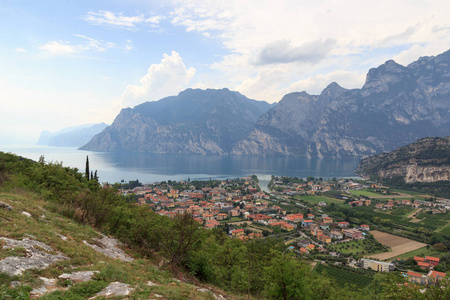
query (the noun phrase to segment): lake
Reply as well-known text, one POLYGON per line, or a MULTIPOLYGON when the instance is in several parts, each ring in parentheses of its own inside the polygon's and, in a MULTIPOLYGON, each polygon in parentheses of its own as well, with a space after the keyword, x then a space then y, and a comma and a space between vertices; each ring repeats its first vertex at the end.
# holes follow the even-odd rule
POLYGON ((356 177, 354 171, 360 159, 310 159, 302 157, 258 157, 206 155, 137 153, 121 153, 80 151, 75 148, 40 146, 0 146, 0 151, 13 153, 37 161, 42 154, 46 162, 60 162, 65 166, 76 168, 83 172, 85 168, 86 156, 89 156, 90 170, 97 170, 100 181, 113 183, 122 181, 137 180, 144 183, 150 183, 169 180, 194 180, 221 179, 243 177, 254 174, 259 177, 262 186, 264 189, 272 175, 285 176, 334 178, 356 177))

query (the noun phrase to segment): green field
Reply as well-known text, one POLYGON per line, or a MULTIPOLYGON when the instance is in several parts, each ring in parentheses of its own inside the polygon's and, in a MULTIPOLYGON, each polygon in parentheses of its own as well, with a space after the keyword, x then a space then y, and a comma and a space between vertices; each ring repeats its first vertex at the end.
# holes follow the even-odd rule
POLYGON ((450 235, 450 224, 447 225, 447 226, 440 230, 438 231, 441 232, 442 234, 449 235, 450 235))
POLYGON ((318 263, 314 269, 315 273, 321 273, 325 272, 328 276, 334 279, 339 286, 351 285, 355 285, 359 289, 364 288, 370 284, 372 280, 372 277, 365 275, 348 271, 343 269, 333 267, 318 263))
POLYGON ((405 216, 405 217, 411 214, 415 209, 411 207, 405 206, 400 206, 395 208, 391 211, 392 216, 393 215, 398 216, 405 216))
POLYGON ((450 213, 442 214, 433 214, 423 213, 424 212, 417 214, 417 218, 422 220, 419 224, 427 228, 429 228, 433 230, 438 230, 442 229, 442 233, 448 232, 450 229, 446 228, 448 227, 448 221, 450 221, 450 213))
POLYGON ((392 189, 391 192, 400 193, 412 195, 414 196, 415 195, 422 195, 423 193, 424 192, 410 191, 406 190, 392 189))
POLYGON ((374 198, 379 197, 384 195, 372 192, 365 190, 353 190, 355 191, 350 191, 351 194, 355 196, 362 196, 372 198, 374 198))
POLYGON ((339 204, 341 205, 346 203, 342 200, 338 200, 338 199, 320 195, 303 195, 301 196, 296 196, 295 199, 297 199, 312 203, 317 204, 320 202, 324 202, 329 205, 332 203, 339 204))
POLYGON ((354 256, 372 254, 383 252, 386 250, 381 244, 374 239, 365 239, 363 240, 356 240, 340 244, 331 245, 327 246, 330 251, 335 251, 344 254, 350 254, 354 256))
POLYGON ((237 222, 242 221, 241 218, 237 217, 232 217, 229 219, 225 219, 227 220, 218 221, 221 223, 226 223, 237 222))
POLYGON ((429 256, 439 256, 440 252, 439 252, 431 247, 428 250, 426 246, 403 254, 395 257, 389 260, 400 259, 405 259, 416 256, 422 256, 420 257, 429 256))

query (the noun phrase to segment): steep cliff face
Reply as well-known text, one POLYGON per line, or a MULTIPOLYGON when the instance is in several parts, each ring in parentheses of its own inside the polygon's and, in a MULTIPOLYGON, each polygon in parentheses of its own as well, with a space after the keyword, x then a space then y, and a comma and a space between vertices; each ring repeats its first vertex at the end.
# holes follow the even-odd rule
POLYGON ((260 118, 254 129, 247 138, 237 144, 233 149, 233 154, 256 155, 274 154, 283 155, 300 155, 322 157, 340 157, 365 156, 392 150, 427 136, 443 136, 450 135, 450 50, 435 57, 424 57, 406 67, 400 65, 391 60, 380 66, 369 71, 364 85, 361 89, 347 90, 340 87, 335 83, 330 84, 319 96, 312 96, 305 93, 294 93, 285 96, 278 105, 260 118), (273 149, 268 154, 265 149, 273 149), (272 147, 276 141, 277 147, 272 147))
POLYGON ((405 183, 425 182, 427 183, 441 181, 450 181, 450 137, 444 138, 425 138, 407 146, 398 149, 389 153, 384 153, 363 159, 356 169, 357 174, 364 176, 370 176, 374 175, 379 178, 387 178, 400 177, 404 179, 405 183))
POLYGON ((111 126, 96 136, 87 144, 79 149, 97 151, 121 151, 167 153, 219 154, 228 153, 236 142, 246 137, 252 129, 257 119, 272 106, 268 103, 249 99, 239 93, 230 91, 226 89, 218 90, 195 90, 189 89, 173 97, 168 97, 156 102, 147 102, 132 108, 123 109, 117 117, 111 126))

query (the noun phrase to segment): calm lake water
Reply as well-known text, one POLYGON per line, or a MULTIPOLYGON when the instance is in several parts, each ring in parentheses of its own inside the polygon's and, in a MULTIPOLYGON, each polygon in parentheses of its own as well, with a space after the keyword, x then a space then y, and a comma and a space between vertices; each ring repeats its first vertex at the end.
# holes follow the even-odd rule
POLYGON ((117 182, 137 179, 144 183, 149 183, 167 180, 193 180, 221 179, 243 177, 253 174, 258 176, 263 187, 267 184, 270 179, 271 175, 305 177, 310 176, 328 178, 356 177, 354 171, 360 159, 347 160, 337 159, 310 159, 302 157, 252 157, 205 155, 168 154, 136 153, 118 153, 81 151, 71 148, 39 146, 0 146, 0 151, 13 153, 37 161, 42 154, 47 162, 61 162, 65 166, 76 168, 83 172, 85 168, 86 156, 89 156, 90 170, 97 170, 101 182, 117 182))

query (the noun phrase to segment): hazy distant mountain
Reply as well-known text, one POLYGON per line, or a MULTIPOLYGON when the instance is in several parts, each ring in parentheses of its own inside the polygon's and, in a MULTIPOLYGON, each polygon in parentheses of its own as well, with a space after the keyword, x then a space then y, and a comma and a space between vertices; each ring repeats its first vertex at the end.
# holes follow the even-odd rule
POLYGON ((391 60, 380 66, 369 71, 364 85, 361 89, 347 90, 334 83, 330 84, 319 96, 312 96, 304 92, 288 94, 273 108, 259 119, 250 135, 235 146, 231 153, 238 155, 301 155, 315 157, 340 157, 363 156, 389 151, 427 136, 450 136, 450 50, 435 57, 423 57, 405 67, 398 64, 391 60))
POLYGON ((44 145, 60 147, 79 147, 87 143, 94 136, 99 133, 103 130, 108 126, 104 122, 99 124, 89 124, 66 128, 54 133, 47 131, 42 131, 39 139, 37 143, 39 145, 44 145))
POLYGON ((88 143, 79 149, 97 151, 121 151, 171 153, 222 154, 229 153, 234 145, 240 140, 246 137, 253 128, 259 117, 272 107, 268 102, 251 100, 237 92, 226 89, 217 90, 211 89, 204 90, 196 89, 188 89, 175 96, 169 97, 153 102, 147 102, 132 108, 123 109, 116 118, 112 125, 96 136, 88 143))

